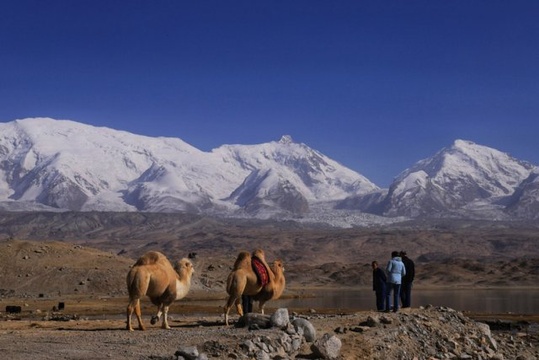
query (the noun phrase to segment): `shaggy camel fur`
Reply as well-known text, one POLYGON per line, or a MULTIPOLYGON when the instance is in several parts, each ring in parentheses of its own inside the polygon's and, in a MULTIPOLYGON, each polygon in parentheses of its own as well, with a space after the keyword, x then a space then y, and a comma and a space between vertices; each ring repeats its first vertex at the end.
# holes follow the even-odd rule
POLYGON ((135 312, 138 322, 140 330, 146 330, 141 317, 140 300, 144 295, 148 296, 153 304, 158 307, 158 311, 156 315, 151 318, 151 324, 157 323, 163 314, 162 329, 170 329, 168 322, 168 312, 170 304, 175 300, 179 300, 186 296, 190 288, 192 274, 195 272, 191 262, 185 258, 180 260, 173 267, 167 258, 161 252, 151 251, 139 258, 127 275, 127 286, 129 294, 129 303, 127 307, 127 329, 133 331, 131 319, 133 312, 135 312))
POLYGON ((264 314, 264 307, 266 302, 270 300, 279 298, 284 290, 285 285, 284 268, 281 261, 275 261, 272 269, 267 265, 263 251, 259 249, 252 254, 262 261, 268 271, 269 279, 269 284, 263 285, 259 282, 257 276, 252 267, 252 257, 250 253, 244 251, 239 254, 236 260, 232 271, 229 275, 227 281, 227 292, 229 296, 226 304, 224 308, 226 325, 229 325, 229 314, 230 310, 234 304, 239 315, 243 317, 243 310, 241 300, 241 295, 249 295, 259 302, 259 311, 264 314))

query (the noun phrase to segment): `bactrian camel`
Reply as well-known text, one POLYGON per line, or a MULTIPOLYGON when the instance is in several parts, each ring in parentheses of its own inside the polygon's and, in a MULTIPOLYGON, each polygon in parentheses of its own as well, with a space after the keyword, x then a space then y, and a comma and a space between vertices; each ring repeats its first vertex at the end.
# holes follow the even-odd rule
POLYGON ((151 324, 157 323, 163 314, 162 329, 170 329, 168 322, 168 313, 169 307, 175 300, 179 300, 185 297, 189 291, 191 283, 191 278, 194 272, 193 265, 188 259, 184 258, 177 262, 173 267, 168 259, 162 253, 151 250, 138 259, 127 275, 127 286, 129 294, 129 303, 127 307, 127 329, 133 332, 131 318, 134 311, 138 321, 140 331, 145 329, 141 316, 140 300, 144 295, 148 296, 153 304, 157 306, 157 314, 151 318, 151 324))
POLYGON ((253 296, 253 299, 259 302, 258 308, 261 313, 264 313, 264 307, 266 302, 272 299, 278 299, 283 293, 285 286, 284 268, 281 260, 275 260, 271 268, 267 265, 263 250, 257 249, 252 255, 248 252, 244 251, 240 252, 235 262, 233 269, 229 275, 227 281, 227 292, 229 296, 224 309, 226 326, 229 324, 229 314, 230 310, 234 304, 239 315, 243 317, 243 310, 241 302, 241 296, 246 295, 253 296), (252 266, 253 256, 261 260, 268 271, 269 278, 267 284, 261 283, 252 266))

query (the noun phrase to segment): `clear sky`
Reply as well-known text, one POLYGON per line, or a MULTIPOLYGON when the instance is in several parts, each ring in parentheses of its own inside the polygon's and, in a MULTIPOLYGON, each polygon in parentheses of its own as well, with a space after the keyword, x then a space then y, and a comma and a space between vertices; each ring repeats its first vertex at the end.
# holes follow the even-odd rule
POLYGON ((158 0, 5 0, 0 5, 0 122, 29 117, 54 117, 146 135, 178 137, 205 152, 224 144, 253 144, 278 140, 285 133, 364 175, 384 188, 402 171, 460 138, 486 145, 539 165, 539 0, 511 0, 339 1, 295 0, 255 1, 158 0))

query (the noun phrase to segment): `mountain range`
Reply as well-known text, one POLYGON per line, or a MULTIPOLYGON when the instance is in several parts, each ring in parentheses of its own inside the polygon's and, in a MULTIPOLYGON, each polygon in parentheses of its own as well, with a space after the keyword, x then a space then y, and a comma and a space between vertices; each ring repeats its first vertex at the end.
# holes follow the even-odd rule
POLYGON ((431 157, 419 161, 398 175, 388 189, 381 188, 363 176, 304 144, 294 142, 290 136, 285 135, 278 141, 253 145, 224 145, 205 153, 178 138, 148 137, 102 127, 96 127, 72 121, 46 118, 29 118, 0 124, 0 209, 7 211, 56 211, 183 212, 229 217, 284 219, 306 222, 319 222, 341 227, 400 221, 404 219, 429 217, 444 218, 516 219, 531 220, 539 218, 539 170, 537 166, 514 158, 503 152, 465 140, 457 140, 450 146, 442 149, 431 157))

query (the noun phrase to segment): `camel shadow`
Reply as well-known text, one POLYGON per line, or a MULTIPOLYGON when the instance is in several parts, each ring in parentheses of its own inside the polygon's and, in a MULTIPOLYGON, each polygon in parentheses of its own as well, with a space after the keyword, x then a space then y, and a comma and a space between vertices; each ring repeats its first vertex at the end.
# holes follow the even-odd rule
POLYGON ((199 320, 199 321, 187 323, 183 323, 183 324, 180 322, 171 326, 171 328, 191 328, 206 327, 210 327, 223 326, 224 322, 221 320, 216 320, 212 321, 206 320, 199 320))
POLYGON ((127 331, 125 327, 126 326, 122 327, 115 327, 117 328, 109 327, 87 329, 73 328, 59 328, 56 330, 61 331, 67 331, 86 332, 91 332, 110 331, 127 331))

